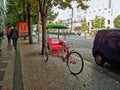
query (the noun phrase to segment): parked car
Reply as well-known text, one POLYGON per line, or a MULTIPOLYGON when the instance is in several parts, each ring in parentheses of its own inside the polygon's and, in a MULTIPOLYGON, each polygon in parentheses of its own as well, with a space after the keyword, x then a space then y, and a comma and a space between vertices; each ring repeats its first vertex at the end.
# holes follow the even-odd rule
POLYGON ((96 64, 100 65, 100 66, 104 65, 105 62, 113 64, 114 63, 120 63, 120 29, 109 29, 105 30, 100 30, 97 32, 95 37, 93 41, 92 53, 95 59, 96 64))
POLYGON ((32 31, 32 36, 35 36, 36 35, 35 31, 32 31))

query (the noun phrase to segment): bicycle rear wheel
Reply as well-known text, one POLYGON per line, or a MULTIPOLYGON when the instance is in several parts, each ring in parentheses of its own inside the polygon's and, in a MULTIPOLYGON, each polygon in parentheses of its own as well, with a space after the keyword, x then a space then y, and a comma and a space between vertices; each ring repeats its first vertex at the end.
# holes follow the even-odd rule
POLYGON ((84 64, 82 56, 77 52, 75 51, 74 51, 70 52, 70 54, 68 56, 67 61, 67 65, 70 72, 74 75, 80 74, 82 72, 84 64))
POLYGON ((47 47, 44 47, 44 59, 47 63, 49 57, 49 53, 48 55, 49 51, 47 47))

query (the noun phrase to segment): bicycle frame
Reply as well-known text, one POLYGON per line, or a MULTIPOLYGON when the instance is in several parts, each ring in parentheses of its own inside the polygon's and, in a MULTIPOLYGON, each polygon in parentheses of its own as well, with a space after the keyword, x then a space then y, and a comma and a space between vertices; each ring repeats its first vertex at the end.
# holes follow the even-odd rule
POLYGON ((49 43, 45 46, 44 51, 45 49, 44 55, 44 59, 47 63, 49 56, 49 55, 53 55, 52 56, 60 58, 64 61, 66 61, 68 67, 70 72, 74 75, 80 74, 83 69, 83 64, 84 66, 83 61, 83 59, 81 55, 77 52, 73 50, 68 49, 71 48, 64 42, 60 43, 62 44, 55 44, 57 43, 53 44, 54 45, 50 47, 50 44, 49 43), (52 52, 53 48, 55 51, 57 46, 57 52, 52 52), (75 67, 76 69, 77 70, 74 69, 75 67))
MULTIPOLYGON (((59 30, 58 31, 58 38, 56 38, 56 40, 53 40, 54 41, 56 42, 52 42, 52 41, 51 39, 54 39, 52 38, 50 39, 49 36, 47 39, 48 43, 44 45, 46 45, 44 49, 44 59, 47 63, 49 56, 49 55, 53 55, 52 56, 60 58, 65 61, 66 59, 67 66, 69 70, 71 73, 71 74, 76 75, 80 74, 83 69, 83 65, 84 65, 82 56, 77 51, 71 50, 70 51, 70 47, 64 42, 63 43, 61 39, 59 39, 60 32, 59 31, 59 30), (51 51, 56 51, 55 53, 51 51), (58 39, 58 42, 57 40, 58 39)), ((47 29, 68 29, 67 28, 67 27, 59 25, 55 26, 57 25, 49 25, 48 24, 47 29)))

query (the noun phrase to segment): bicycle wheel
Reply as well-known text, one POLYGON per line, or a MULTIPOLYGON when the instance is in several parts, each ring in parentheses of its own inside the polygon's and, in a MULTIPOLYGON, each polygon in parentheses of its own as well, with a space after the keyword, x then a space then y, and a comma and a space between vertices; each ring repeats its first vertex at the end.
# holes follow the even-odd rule
POLYGON ((67 65, 70 72, 74 75, 80 74, 82 72, 84 64, 82 56, 77 52, 76 51, 72 51, 72 53, 71 51, 69 55, 68 53, 67 61, 67 65))
POLYGON ((48 52, 49 52, 47 47, 44 47, 44 59, 47 63, 49 56, 48 52))

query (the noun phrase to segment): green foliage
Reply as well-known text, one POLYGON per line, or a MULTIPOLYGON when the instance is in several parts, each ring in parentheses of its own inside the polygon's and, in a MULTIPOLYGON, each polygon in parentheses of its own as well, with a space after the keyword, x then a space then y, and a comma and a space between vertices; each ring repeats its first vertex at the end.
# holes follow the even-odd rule
MULTIPOLYGON (((18 21, 27 21, 27 16, 28 18, 27 13, 27 2, 23 2, 26 0, 8 0, 7 3, 7 16, 5 20, 7 26, 11 26, 16 25, 18 21)), ((35 24, 38 23, 38 12, 39 14, 38 7, 38 0, 28 0, 29 4, 30 2, 30 8, 31 6, 30 10, 31 16, 30 15, 32 22, 33 23, 35 24)), ((51 10, 53 9, 49 9, 48 12, 48 20, 51 21, 55 19, 57 17, 58 13, 53 14, 55 13, 51 10)))
POLYGON ((22 20, 22 10, 21 6, 22 4, 22 0, 7 0, 7 14, 6 21, 6 25, 12 26, 17 24, 17 22, 22 20))
POLYGON ((48 15, 47 20, 50 22, 54 21, 55 19, 58 15, 58 13, 54 13, 52 9, 50 8, 48 11, 48 15))
POLYGON ((88 30, 89 27, 88 26, 86 21, 85 20, 81 22, 81 29, 83 33, 85 31, 88 30))
POLYGON ((54 6, 58 6, 58 8, 62 9, 66 9, 68 6, 68 8, 72 8, 71 3, 71 2, 76 1, 77 2, 77 6, 78 8, 81 7, 81 9, 85 10, 90 6, 85 5, 84 2, 90 1, 88 0, 51 0, 53 1, 52 5, 54 6))
POLYGON ((96 16, 95 19, 91 20, 92 24, 92 29, 97 28, 105 28, 105 18, 104 17, 96 16))
POLYGON ((31 16, 30 14, 32 22, 32 23, 37 24, 38 22, 38 17, 39 13, 38 10, 38 6, 32 6, 31 4, 30 12, 31 16))
MULTIPOLYGON (((59 8, 64 9, 68 7, 68 8, 72 8, 71 5, 71 3, 73 0, 38 0, 39 4, 39 10, 41 14, 42 29, 42 49, 41 53, 43 56, 44 50, 44 48, 46 40, 46 26, 48 14, 48 10, 54 6, 57 6, 59 8)), ((78 3, 78 7, 83 7, 80 9, 87 9, 88 7, 87 6, 83 4, 83 0, 74 0, 75 1, 79 2, 78 3)))
POLYGON ((114 25, 116 28, 120 28, 120 15, 118 15, 114 20, 114 25))

